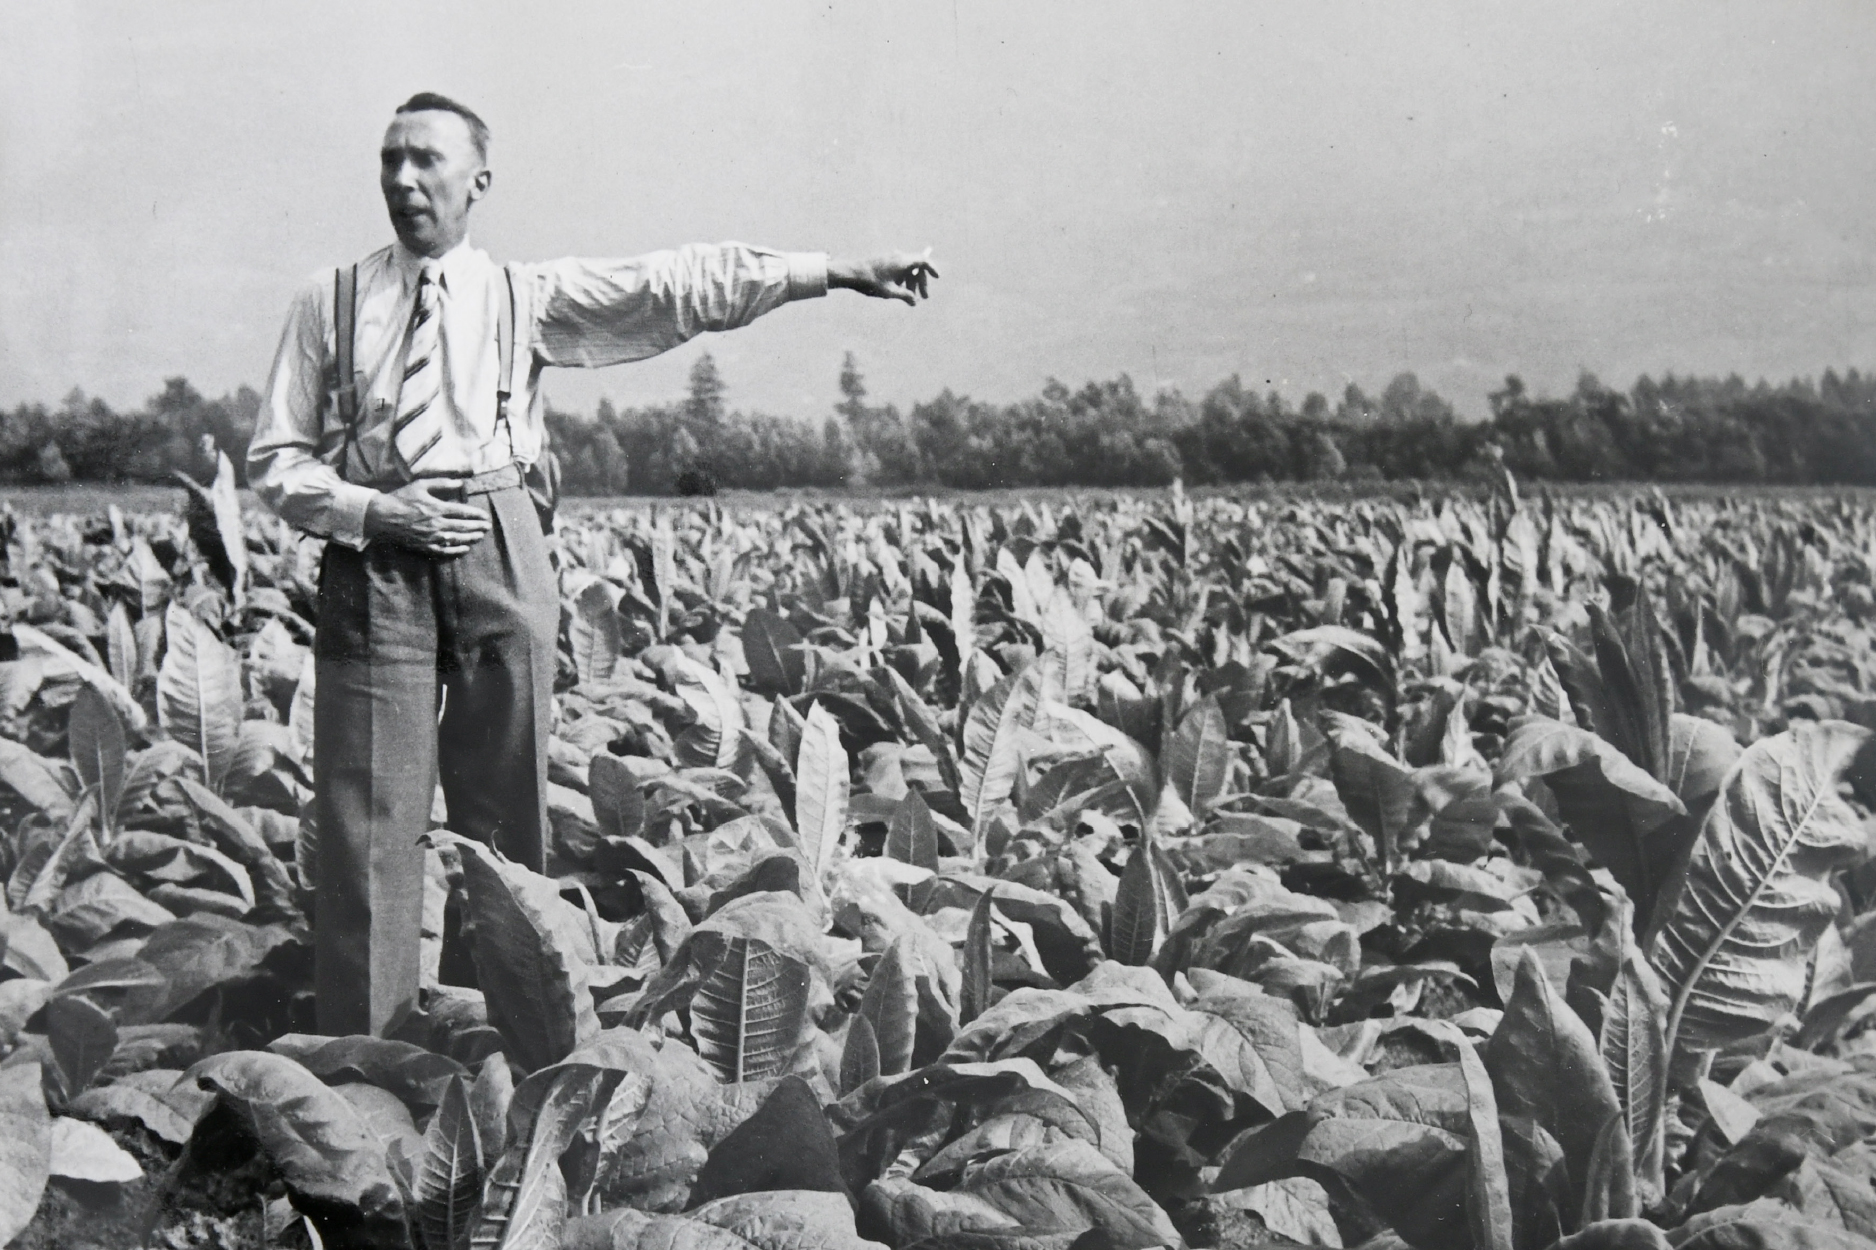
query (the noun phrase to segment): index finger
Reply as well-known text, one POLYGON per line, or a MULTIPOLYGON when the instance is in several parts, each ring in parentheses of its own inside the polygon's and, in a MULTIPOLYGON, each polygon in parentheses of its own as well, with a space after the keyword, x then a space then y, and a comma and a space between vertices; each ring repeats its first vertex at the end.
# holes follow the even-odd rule
POLYGON ((432 509, 432 515, 445 519, 486 523, 487 519, 482 509, 468 504, 434 497, 436 506, 432 509))

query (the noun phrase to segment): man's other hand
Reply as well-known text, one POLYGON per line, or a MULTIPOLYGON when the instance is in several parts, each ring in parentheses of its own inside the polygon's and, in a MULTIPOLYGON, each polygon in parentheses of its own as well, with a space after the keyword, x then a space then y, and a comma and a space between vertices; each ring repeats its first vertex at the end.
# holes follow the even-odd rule
POLYGON ((418 479, 393 492, 376 494, 371 500, 365 516, 365 535, 371 541, 383 541, 438 556, 458 556, 470 550, 491 529, 489 520, 482 510, 461 501, 461 485, 446 479, 418 479))
POLYGON ((828 287, 851 289, 872 297, 896 299, 911 305, 928 296, 928 281, 939 276, 928 249, 919 254, 899 252, 857 261, 830 259, 828 269, 828 287))

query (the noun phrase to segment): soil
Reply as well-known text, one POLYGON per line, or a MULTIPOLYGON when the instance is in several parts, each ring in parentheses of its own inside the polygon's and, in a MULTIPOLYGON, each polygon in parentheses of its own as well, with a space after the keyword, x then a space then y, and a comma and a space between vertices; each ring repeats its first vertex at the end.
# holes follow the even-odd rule
POLYGON ((15 1250, 113 1250, 146 1245, 164 1250, 263 1250, 262 1212, 269 1178, 257 1158, 231 1171, 186 1178, 179 1176, 177 1149, 137 1126, 108 1128, 111 1137, 143 1166, 144 1178, 120 1185, 52 1179, 32 1221, 10 1245, 15 1250))

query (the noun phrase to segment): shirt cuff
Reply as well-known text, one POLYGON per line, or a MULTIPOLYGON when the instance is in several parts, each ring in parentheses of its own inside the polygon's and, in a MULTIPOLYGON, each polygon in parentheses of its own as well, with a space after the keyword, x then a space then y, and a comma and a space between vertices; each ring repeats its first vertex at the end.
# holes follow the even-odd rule
POLYGON ((828 254, 823 252, 784 253, 788 268, 788 298, 793 299, 819 298, 826 295, 828 288, 828 254))
POLYGON ((368 487, 351 483, 338 483, 333 486, 328 517, 331 528, 330 539, 354 550, 364 550, 368 541, 365 531, 365 519, 371 500, 378 492, 368 487))

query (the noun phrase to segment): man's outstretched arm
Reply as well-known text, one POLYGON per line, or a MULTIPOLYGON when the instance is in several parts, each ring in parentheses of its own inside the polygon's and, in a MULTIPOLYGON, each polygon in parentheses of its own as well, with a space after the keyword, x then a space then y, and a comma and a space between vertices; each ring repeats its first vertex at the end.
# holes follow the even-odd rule
POLYGON ((929 279, 937 274, 927 256, 902 252, 863 260, 831 260, 823 253, 787 253, 735 243, 695 245, 623 260, 567 259, 523 267, 518 274, 527 293, 533 344, 542 364, 593 367, 644 359, 675 347, 700 333, 738 328, 792 300, 822 297, 831 288, 852 289, 874 297, 914 303, 929 292, 929 279))

